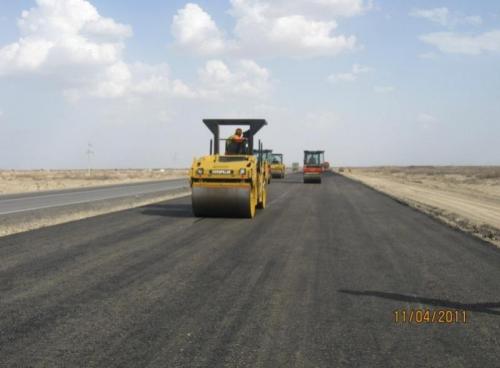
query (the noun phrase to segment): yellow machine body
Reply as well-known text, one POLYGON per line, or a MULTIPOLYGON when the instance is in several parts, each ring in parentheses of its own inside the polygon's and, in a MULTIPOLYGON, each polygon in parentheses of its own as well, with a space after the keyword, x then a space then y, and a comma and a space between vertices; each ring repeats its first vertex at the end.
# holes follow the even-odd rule
POLYGON ((256 208, 265 208, 267 197, 266 178, 264 162, 259 163, 257 157, 250 155, 209 155, 194 160, 191 168, 190 177, 192 192, 192 205, 195 216, 202 217, 235 217, 254 218, 256 208))
POLYGON ((271 174, 273 178, 284 178, 285 176, 285 172, 286 168, 284 164, 280 163, 282 164, 271 164, 271 174))
POLYGON ((283 158, 283 154, 279 153, 273 153, 271 156, 271 176, 274 178, 279 178, 283 179, 285 177, 285 173, 286 169, 283 158))
POLYGON ((190 181, 192 192, 192 207, 195 217, 233 217, 254 218, 257 208, 265 208, 267 197, 267 163, 264 159, 262 145, 259 140, 257 154, 254 149, 254 136, 267 122, 263 119, 203 119, 205 124, 213 134, 214 139, 210 145, 210 154, 199 158, 194 158, 190 173, 190 181), (250 127, 242 135, 241 139, 220 139, 220 126, 235 126, 243 125, 250 127), (225 142, 225 153, 221 154, 220 140, 225 142))
MULTIPOLYGON (((265 173, 267 185, 271 183, 272 174, 271 169, 272 149, 265 149, 263 150, 262 151, 262 157, 265 162, 265 173)), ((254 150, 254 155, 258 155, 259 154, 258 150, 254 150)))

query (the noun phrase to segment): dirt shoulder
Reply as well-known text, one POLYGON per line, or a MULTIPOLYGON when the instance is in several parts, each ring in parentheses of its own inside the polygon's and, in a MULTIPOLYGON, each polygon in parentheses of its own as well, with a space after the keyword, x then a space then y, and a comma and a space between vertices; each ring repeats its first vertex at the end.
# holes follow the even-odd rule
POLYGON ((112 185, 128 183, 136 183, 148 181, 175 179, 187 177, 188 171, 185 169, 135 169, 121 170, 93 170, 89 173, 85 170, 0 170, 0 195, 7 194, 34 192, 52 190, 112 185))
POLYGON ((434 216, 451 225, 471 233, 497 245, 500 246, 500 167, 377 167, 375 168, 358 168, 344 169, 342 173, 346 176, 364 183, 399 200, 434 216))

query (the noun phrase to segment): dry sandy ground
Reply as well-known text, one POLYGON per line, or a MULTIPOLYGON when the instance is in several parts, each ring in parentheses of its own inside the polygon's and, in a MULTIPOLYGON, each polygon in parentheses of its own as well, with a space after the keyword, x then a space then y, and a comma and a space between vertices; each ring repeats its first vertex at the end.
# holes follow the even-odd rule
POLYGON ((500 167, 388 167, 354 168, 344 169, 343 174, 364 183, 401 200, 413 206, 431 214, 452 225, 472 233, 500 246, 500 167))
POLYGON ((93 170, 89 176, 87 170, 31 170, 27 171, 7 170, 0 170, 0 195, 5 194, 41 191, 106 185, 125 183, 182 178, 187 176, 187 170, 179 169, 135 169, 123 170, 93 170))

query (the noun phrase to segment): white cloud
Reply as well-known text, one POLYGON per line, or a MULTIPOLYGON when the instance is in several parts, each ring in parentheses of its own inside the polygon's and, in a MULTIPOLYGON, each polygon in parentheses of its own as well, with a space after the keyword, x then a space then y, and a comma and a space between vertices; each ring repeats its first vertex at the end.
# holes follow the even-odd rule
POLYGON ((193 98, 198 97, 198 95, 196 91, 195 91, 187 85, 182 81, 178 79, 177 79, 172 82, 172 94, 177 97, 189 98, 193 98))
MULTIPOLYGON (((330 56, 354 49, 356 45, 356 38, 352 36, 339 35, 334 33, 337 28, 337 24, 332 18, 334 5, 357 3, 359 1, 318 1, 312 2, 319 6, 331 6, 332 14, 327 20, 305 11, 305 2, 297 1, 293 7, 290 2, 262 2, 251 0, 233 0, 231 12, 236 18, 235 33, 241 50, 265 56, 283 55, 285 56, 302 57, 330 56)), ((354 11, 347 12, 347 8, 341 7, 344 11, 344 15, 351 15, 354 11)))
POLYGON ((208 55, 222 52, 226 47, 226 43, 221 32, 209 14, 204 11, 198 4, 188 3, 184 8, 180 9, 174 17, 171 29, 173 35, 175 39, 176 44, 181 47, 189 50, 195 53, 208 55))
POLYGON ((249 0, 232 0, 229 13, 234 17, 236 23, 233 37, 229 39, 225 38, 211 17, 198 5, 190 3, 178 11, 174 18, 171 30, 175 40, 175 44, 198 54, 211 55, 229 53, 240 56, 245 55, 255 57, 287 56, 305 58, 320 56, 330 56, 356 49, 356 37, 336 33, 338 25, 334 18, 341 17, 348 17, 360 14, 369 8, 369 4, 362 0, 319 0, 307 1, 303 0, 293 1, 277 0, 273 1, 249 0))
POLYGON ((85 24, 82 30, 83 34, 95 36, 112 37, 121 37, 123 38, 132 36, 132 30, 130 26, 125 25, 117 23, 112 19, 98 16, 95 20, 90 21, 85 24))
MULTIPOLYGON (((192 88, 179 79, 173 78, 167 64, 126 63, 123 57, 124 41, 132 32, 129 26, 120 24, 111 19, 100 16, 95 7, 85 0, 37 0, 37 7, 23 12, 18 24, 21 34, 18 41, 0 48, 0 74, 37 74, 57 83, 61 87, 63 98, 72 103, 76 103, 85 98, 143 100, 173 98, 188 98, 209 99, 235 96, 258 97, 266 95, 272 84, 269 71, 251 60, 238 60, 229 67, 220 60, 210 60, 199 74, 198 88, 192 88)), ((210 42, 219 35, 214 23, 199 7, 189 3, 178 15, 176 26, 193 25, 191 34, 186 29, 180 30, 181 40, 187 41, 186 46, 195 46, 197 41, 205 45, 205 51, 217 50, 219 42, 210 42), (207 36, 207 40, 200 39, 196 34, 200 32, 207 36)))
POLYGON ((434 116, 430 114, 426 113, 420 113, 417 117, 417 122, 424 124, 433 124, 438 122, 439 120, 434 116))
POLYGON ((356 64, 355 63, 352 67, 350 72, 344 73, 332 74, 326 78, 328 81, 333 83, 341 81, 344 82, 352 82, 356 81, 359 75, 373 71, 373 68, 356 64))
POLYGON ((131 90, 135 93, 143 95, 168 92, 170 89, 170 67, 166 64, 161 64, 153 65, 142 63, 135 63, 131 65, 131 78, 129 79, 131 90))
POLYGON ((154 96, 187 98, 198 97, 197 93, 180 80, 176 79, 172 80, 170 69, 167 64, 158 64, 154 65, 139 62, 130 64, 122 62, 118 62, 82 78, 74 83, 78 88, 69 88, 64 91, 64 97, 71 102, 76 102, 81 98, 87 96, 102 98, 120 98, 129 97, 138 98, 142 97, 147 98, 154 96))
POLYGON ((451 53, 473 55, 478 55, 484 52, 500 52, 500 30, 491 31, 476 35, 469 35, 450 32, 442 32, 432 33, 420 36, 420 40, 436 47, 441 51, 445 53, 451 53))
POLYGON ((337 28, 337 24, 333 21, 327 22, 311 20, 299 15, 275 18, 270 23, 269 33, 262 33, 262 35, 268 34, 269 50, 277 46, 283 53, 301 57, 304 52, 308 56, 335 55, 343 51, 355 49, 354 48, 357 39, 353 36, 347 37, 342 35, 338 36, 333 36, 333 31, 337 28))
POLYGON ((105 69, 101 79, 97 81, 90 91, 90 94, 97 97, 106 98, 111 98, 120 97, 124 95, 130 83, 132 76, 129 68, 124 62, 118 62, 112 65, 111 65, 105 69))
POLYGON ((395 87, 391 86, 373 86, 375 87, 373 89, 375 93, 380 94, 386 94, 394 92, 396 90, 395 87))
POLYGON ((433 127, 438 123, 439 123, 439 119, 436 117, 430 114, 426 113, 419 113, 416 119, 420 126, 425 129, 429 129, 433 127))
POLYGON ((23 34, 36 34, 41 37, 50 38, 58 37, 65 38, 69 35, 83 34, 89 36, 99 36, 123 38, 131 35, 132 31, 129 26, 117 23, 113 19, 102 17, 94 6, 90 2, 83 0, 36 0, 37 7, 32 8, 28 11, 23 11, 21 17, 18 21, 18 26, 23 34))
POLYGON ((121 59, 125 39, 133 34, 130 26, 121 24, 112 19, 101 16, 92 4, 84 0, 36 0, 36 7, 23 11, 18 21, 20 37, 17 41, 0 48, 0 76, 11 74, 37 74, 58 82, 62 86, 64 98, 74 103, 86 94, 97 97, 120 97, 127 91, 132 76, 128 65, 121 59))
POLYGON ((359 74, 366 73, 373 71, 373 68, 365 66, 360 65, 358 64, 354 64, 352 68, 352 72, 357 75, 359 74))
POLYGON ((422 18, 446 27, 451 27, 463 24, 468 25, 482 25, 482 18, 476 15, 474 16, 465 16, 458 13, 452 13, 449 9, 445 7, 440 8, 426 9, 415 9, 410 12, 411 16, 419 18, 422 18))
POLYGON ((340 73, 336 74, 333 74, 327 77, 328 81, 333 83, 341 81, 346 82, 352 82, 357 80, 357 76, 355 74, 351 73, 340 73))
POLYGON ((36 0, 37 6, 21 13, 18 25, 21 35, 17 42, 0 47, 0 75, 26 73, 38 74, 56 81, 62 86, 63 94, 67 101, 75 103, 87 96, 98 98, 108 98, 135 97, 159 94, 177 97, 192 97, 195 93, 180 80, 171 81, 169 68, 166 64, 150 65, 143 63, 126 63, 123 58, 124 40, 132 34, 131 27, 101 16, 93 5, 84 0, 36 0))
POLYGON ((300 14, 310 17, 331 19, 333 17, 352 17, 360 14, 372 7, 371 1, 357 0, 293 0, 295 1, 283 0, 264 1, 262 0, 231 0, 232 8, 232 12, 238 15, 253 13, 264 13, 269 16, 276 17, 286 16, 292 14, 300 14))
POLYGON ((209 60, 203 68, 199 70, 200 85, 199 95, 206 98, 218 98, 236 96, 248 96, 262 98, 268 94, 272 84, 269 71, 251 60, 241 60, 237 62, 232 70, 222 60, 209 60))
POLYGON ((27 11, 23 11, 18 22, 21 35, 18 41, 4 46, 0 48, 0 75, 18 72, 45 72, 70 65, 108 65, 119 61, 123 47, 123 40, 133 32, 130 27, 116 22, 109 18, 103 18, 87 0, 36 0, 37 6, 27 11))

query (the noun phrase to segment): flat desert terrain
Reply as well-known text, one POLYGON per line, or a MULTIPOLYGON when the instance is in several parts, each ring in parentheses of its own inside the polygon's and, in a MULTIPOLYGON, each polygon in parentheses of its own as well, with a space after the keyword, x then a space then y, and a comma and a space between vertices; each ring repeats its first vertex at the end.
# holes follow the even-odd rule
POLYGON ((87 170, 28 170, 24 171, 18 170, 0 170, 0 195, 5 194, 43 191, 48 190, 54 190, 118 184, 181 178, 187 176, 187 170, 183 169, 108 169, 104 170, 92 170, 89 176, 87 170))
POLYGON ((432 166, 412 166, 410 167, 380 167, 358 168, 344 168, 342 173, 346 176, 360 181, 378 190, 386 193, 410 205, 433 215, 453 226, 461 228, 500 246, 500 166, 482 166, 478 167, 464 166, 448 166, 444 167, 432 166))

